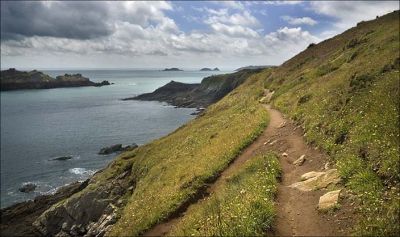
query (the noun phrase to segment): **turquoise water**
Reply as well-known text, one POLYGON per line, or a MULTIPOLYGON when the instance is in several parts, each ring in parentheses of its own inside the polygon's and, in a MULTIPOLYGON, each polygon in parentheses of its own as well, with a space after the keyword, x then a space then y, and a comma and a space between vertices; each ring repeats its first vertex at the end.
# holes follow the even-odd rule
POLYGON ((120 99, 143 93, 150 92, 172 80, 189 83, 198 83, 203 78, 217 72, 200 72, 196 71, 170 72, 138 70, 86 70, 72 71, 54 70, 45 72, 52 76, 56 76, 66 73, 80 73, 94 81, 99 82, 105 79, 116 84, 102 87, 63 88, 43 90, 26 90, 1 92, 1 207, 9 206, 14 203, 33 198, 37 195, 51 193, 61 186, 77 180, 83 180, 87 178, 97 170, 106 166, 116 155, 101 156, 96 153, 103 147, 118 143, 127 144, 136 143, 140 145, 165 135, 171 132, 192 118, 193 109, 178 108, 157 102, 135 101, 121 101, 120 99), (38 185, 37 189, 32 193, 27 194, 19 192, 18 188, 29 181, 38 185), (51 161, 52 157, 72 155, 73 159, 65 161, 51 161))

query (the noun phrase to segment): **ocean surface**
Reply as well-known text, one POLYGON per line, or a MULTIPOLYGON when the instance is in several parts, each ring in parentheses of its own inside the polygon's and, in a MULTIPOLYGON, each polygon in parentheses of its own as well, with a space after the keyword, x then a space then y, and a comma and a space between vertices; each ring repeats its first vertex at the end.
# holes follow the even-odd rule
POLYGON ((52 193, 59 187, 78 180, 85 180, 98 170, 104 167, 114 158, 115 154, 105 156, 97 154, 102 147, 120 143, 126 145, 133 143, 141 145, 168 134, 189 120, 195 118, 191 114, 195 109, 178 108, 159 102, 133 101, 124 101, 120 99, 152 91, 172 80, 189 83, 198 83, 206 76, 227 72, 203 72, 197 71, 167 72, 152 70, 40 70, 50 75, 54 76, 70 73, 79 73, 95 82, 106 80, 116 84, 110 86, 9 91, 0 93, 1 99, 1 207, 5 207, 18 202, 33 198, 38 195, 52 193), (23 193, 18 190, 25 183, 33 183, 38 186, 33 193, 23 193), (72 160, 60 161, 52 160, 54 157, 72 155, 72 160))

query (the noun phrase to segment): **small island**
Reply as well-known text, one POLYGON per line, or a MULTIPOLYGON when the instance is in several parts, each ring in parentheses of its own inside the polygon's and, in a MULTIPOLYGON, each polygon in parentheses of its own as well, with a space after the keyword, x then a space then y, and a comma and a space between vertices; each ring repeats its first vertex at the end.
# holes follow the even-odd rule
POLYGON ((48 89, 53 88, 76 87, 93 86, 98 87, 107 85, 111 84, 107 81, 103 81, 99 83, 95 82, 89 80, 89 78, 84 77, 80 74, 66 74, 62 76, 58 76, 54 78, 40 71, 34 70, 28 72, 24 71, 19 71, 13 68, 9 68, 11 69, 1 71, 0 79, 1 85, 1 91, 15 90, 26 89, 48 89))
POLYGON ((203 68, 199 70, 201 71, 220 71, 219 68, 217 68, 217 67, 213 69, 209 68, 203 68))
POLYGON ((162 71, 184 71, 178 68, 166 68, 162 71))

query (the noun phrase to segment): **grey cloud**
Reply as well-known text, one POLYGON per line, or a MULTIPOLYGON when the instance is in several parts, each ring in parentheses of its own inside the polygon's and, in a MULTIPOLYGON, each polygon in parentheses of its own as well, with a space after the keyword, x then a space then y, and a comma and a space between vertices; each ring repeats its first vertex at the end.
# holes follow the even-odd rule
POLYGON ((107 6, 105 2, 22 2, 18 1, 14 2, 8 1, 5 2, 1 1, 1 40, 7 40, 11 39, 16 40, 20 40, 25 37, 36 36, 45 36, 62 38, 81 39, 90 39, 98 37, 110 35, 114 30, 112 25, 108 24, 107 20, 108 16, 107 6))

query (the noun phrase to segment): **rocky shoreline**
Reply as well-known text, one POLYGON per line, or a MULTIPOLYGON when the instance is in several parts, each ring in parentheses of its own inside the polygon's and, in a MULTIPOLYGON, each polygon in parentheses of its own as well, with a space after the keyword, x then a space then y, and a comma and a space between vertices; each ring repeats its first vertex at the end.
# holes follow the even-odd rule
POLYGON ((55 194, 47 195, 42 195, 37 197, 33 200, 31 200, 15 204, 9 207, 1 209, 1 221, 0 228, 2 236, 39 236, 41 235, 39 231, 32 224, 42 213, 48 209, 54 204, 69 197, 83 189, 88 185, 88 180, 82 182, 76 182, 59 188, 55 194))
POLYGON ((11 69, 1 71, 0 83, 1 81, 1 91, 17 90, 26 89, 49 89, 54 88, 77 87, 83 87, 90 86, 99 87, 109 85, 111 85, 111 83, 107 81, 103 81, 99 83, 91 81, 87 78, 79 74, 67 74, 54 78, 42 72, 35 70, 27 72, 25 71, 19 71, 13 68, 9 68, 11 69))

